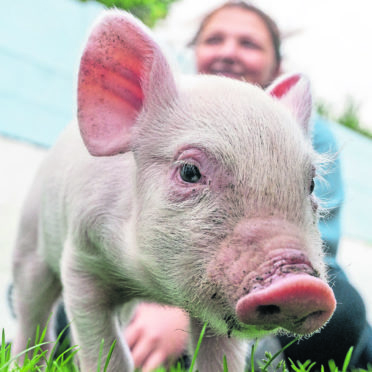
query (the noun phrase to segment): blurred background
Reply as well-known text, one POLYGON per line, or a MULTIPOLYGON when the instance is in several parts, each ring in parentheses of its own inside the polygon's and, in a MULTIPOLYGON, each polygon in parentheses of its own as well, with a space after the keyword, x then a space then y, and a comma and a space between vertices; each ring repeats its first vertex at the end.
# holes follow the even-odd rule
MULTIPOLYGON (((75 117, 76 79, 80 54, 92 23, 105 7, 114 5, 130 10, 150 26, 176 68, 185 73, 194 73, 192 53, 186 46, 194 34, 200 21, 207 12, 225 1, 217 0, 115 0, 86 1, 76 0, 3 0, 0 4, 0 250, 0 329, 5 328, 7 339, 11 339, 14 332, 14 324, 7 305, 7 289, 11 280, 10 273, 11 252, 17 228, 17 222, 24 196, 41 161, 64 127, 75 117)), ((312 0, 257 0, 252 2, 270 14, 277 22, 283 35, 284 70, 306 73, 312 81, 317 110, 336 122, 332 127, 341 147, 341 156, 346 196, 343 214, 343 234, 339 259, 351 279, 366 301, 370 319, 372 323, 371 265, 372 261, 372 153, 372 50, 371 46, 372 24, 370 18, 372 2, 363 0, 312 0)))

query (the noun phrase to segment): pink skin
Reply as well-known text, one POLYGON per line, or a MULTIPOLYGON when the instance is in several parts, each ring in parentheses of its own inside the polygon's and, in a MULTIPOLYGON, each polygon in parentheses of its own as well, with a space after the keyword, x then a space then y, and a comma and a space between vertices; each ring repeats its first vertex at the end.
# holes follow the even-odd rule
POLYGON ((300 274, 288 274, 283 278, 271 284, 265 288, 249 294, 239 299, 236 308, 236 312, 240 321, 249 325, 256 325, 262 327, 267 330, 274 330, 280 327, 293 333, 310 334, 316 330, 329 319, 335 309, 336 305, 335 299, 332 290, 321 280, 311 276, 300 274))
POLYGON ((294 85, 300 80, 300 76, 298 75, 294 75, 292 78, 288 79, 277 85, 276 84, 275 89, 269 93, 278 98, 279 98, 283 97, 290 89, 293 85, 294 85))
MULTIPOLYGON (((107 26, 104 32, 93 33, 89 39, 81 59, 78 81, 78 118, 83 139, 87 148, 92 155, 103 156, 126 152, 129 148, 131 135, 130 130, 143 106, 144 99, 141 79, 143 72, 152 67, 151 62, 154 57, 151 53, 154 48, 154 41, 137 32, 137 26, 126 22, 118 16, 113 23, 107 26), (133 45, 141 45, 143 52, 139 53, 133 45), (127 34, 131 34, 132 40, 128 41, 127 34), (121 62, 125 60, 125 65, 121 62)), ((158 71, 160 75, 164 74, 164 84, 170 92, 175 90, 173 81, 167 81, 166 73, 168 66, 161 65, 154 68, 164 68, 166 71, 158 71)))
POLYGON ((256 13, 238 8, 231 7, 222 9, 213 15, 207 23, 201 33, 197 41, 195 49, 197 68, 198 72, 208 74, 223 75, 236 79, 240 79, 263 86, 267 86, 278 74, 279 67, 275 61, 274 51, 270 34, 264 22, 256 13))
MULTIPOLYGON (((79 77, 79 126, 84 141, 92 157, 83 145, 76 126, 69 127, 44 163, 29 196, 15 255, 15 298, 20 324, 15 353, 24 349, 37 324, 43 327, 62 289, 74 341, 82 347, 79 352, 81 371, 96 370, 100 346, 99 340, 105 339, 101 359, 106 359, 113 341, 118 341, 110 359, 109 371, 133 371, 133 364, 128 345, 120 336, 116 307, 128 304, 136 297, 175 306, 183 306, 190 314, 191 338, 194 344, 198 341, 201 322, 207 319, 214 331, 202 344, 197 369, 206 372, 222 371, 222 356, 226 355, 231 371, 244 371, 245 355, 244 343, 227 335, 251 337, 251 331, 281 326, 295 332, 310 332, 322 326, 324 319, 315 314, 331 314, 335 298, 315 276, 326 277, 320 256, 321 248, 309 193, 313 153, 302 134, 310 107, 310 90, 304 78, 291 76, 274 85, 270 91, 274 98, 254 86, 216 77, 197 77, 192 85, 178 87, 163 54, 146 29, 125 12, 109 11, 93 31, 83 55, 79 77), (184 163, 198 167, 200 174, 193 182, 185 181, 179 172, 184 163), (319 298, 317 306, 311 308, 310 316, 302 310, 319 298), (287 321, 297 311, 293 325, 287 321), (270 325, 259 323, 263 315, 270 325)), ((139 359, 158 362, 170 353, 169 349, 156 356, 138 339, 136 330, 131 352, 139 359)), ((180 327, 187 328, 187 319, 180 327)))
POLYGON ((103 48, 99 48, 96 42, 91 41, 81 61, 82 68, 79 74, 79 91, 84 90, 85 94, 80 94, 78 102, 80 109, 78 113, 78 117, 80 121, 86 123, 82 131, 90 131, 90 141, 86 143, 92 154, 97 154, 99 149, 101 155, 104 148, 104 154, 109 155, 118 150, 126 149, 120 141, 128 136, 128 125, 122 125, 122 117, 126 118, 126 122, 132 122, 136 116, 136 112, 142 107, 142 93, 139 88, 138 73, 135 68, 139 69, 141 62, 136 60, 133 66, 133 72, 127 68, 120 68, 115 58, 134 58, 128 53, 120 55, 111 51, 114 46, 109 43, 103 48), (104 113, 107 117, 107 112, 110 112, 109 122, 111 123, 111 127, 105 128, 105 141, 102 145, 102 132, 97 130, 97 118, 103 117, 104 113), (91 49, 98 51, 103 55, 109 56, 99 62, 92 60, 91 53, 91 49), (111 91, 111 98, 104 100, 101 98, 105 95, 101 91, 111 91), (95 69, 90 68, 91 64, 95 64, 95 69))
POLYGON ((215 191, 223 188, 227 185, 229 180, 224 173, 218 172, 217 161, 204 152, 203 150, 192 146, 187 146, 178 151, 174 161, 174 167, 171 172, 170 180, 172 187, 172 192, 170 195, 174 200, 183 201, 191 198, 193 194, 196 195, 200 193, 199 189, 207 187, 215 191), (195 183, 189 183, 182 180, 180 173, 181 167, 186 164, 196 166, 200 173, 201 177, 199 181, 195 183))
POLYGON ((136 366, 141 366, 141 371, 146 372, 151 371, 157 366, 161 365, 166 361, 170 363, 174 362, 184 350, 189 335, 187 331, 188 327, 188 317, 181 309, 153 304, 142 303, 137 308, 129 326, 126 329, 124 334, 129 346, 132 351, 132 355, 136 366), (165 333, 168 337, 162 337, 165 333), (151 327, 147 326, 151 323, 151 327))
POLYGON ((235 304, 236 314, 239 321, 250 327, 257 327, 272 331, 280 327, 292 333, 305 334, 310 334, 320 328, 331 315, 335 309, 336 303, 332 290, 325 282, 317 278, 319 274, 313 268, 305 252, 305 245, 301 237, 301 231, 294 225, 287 222, 283 219, 274 218, 255 218, 240 222, 229 237, 222 244, 215 258, 211 262, 207 272, 211 282, 218 282, 222 286, 217 289, 214 297, 219 297, 222 292, 230 294, 231 301, 235 304))

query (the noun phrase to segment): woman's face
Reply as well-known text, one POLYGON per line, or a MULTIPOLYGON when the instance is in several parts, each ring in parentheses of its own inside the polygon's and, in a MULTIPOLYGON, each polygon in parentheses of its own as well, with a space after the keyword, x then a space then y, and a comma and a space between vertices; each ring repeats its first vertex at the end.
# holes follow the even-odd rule
POLYGON ((196 43, 195 50, 197 69, 199 73, 223 75, 236 79, 239 79, 263 86, 267 86, 278 74, 279 67, 276 61, 272 39, 269 31, 263 20, 255 13, 251 11, 233 7, 221 9, 211 17, 202 30, 196 43))

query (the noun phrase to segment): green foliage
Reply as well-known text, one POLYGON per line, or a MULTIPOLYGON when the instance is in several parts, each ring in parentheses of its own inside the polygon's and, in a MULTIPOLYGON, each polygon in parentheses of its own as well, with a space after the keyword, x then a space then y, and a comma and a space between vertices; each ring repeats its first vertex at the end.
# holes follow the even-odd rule
MULTIPOLYGON (((123 9, 128 11, 140 19, 146 24, 150 27, 153 27, 158 19, 162 19, 167 15, 170 5, 177 0, 94 0, 103 4, 108 8, 117 7, 115 8, 123 9)), ((78 1, 86 2, 91 0, 80 0, 78 1)))
MULTIPOLYGON (((350 369, 349 366, 351 358, 353 351, 353 347, 351 347, 348 352, 346 356, 341 371, 337 366, 334 360, 329 360, 327 370, 322 364, 320 371, 323 372, 327 371, 332 372, 345 372, 349 371, 356 372, 372 372, 372 367, 370 364, 366 370, 362 369, 350 369)), ((310 372, 317 364, 308 360, 304 363, 297 361, 296 363, 289 359, 291 364, 291 371, 300 372, 310 372)), ((314 369, 318 371, 318 368, 314 369)))
POLYGON ((318 101, 315 105, 317 112, 322 116, 332 120, 357 132, 367 137, 372 139, 372 133, 368 130, 361 127, 359 116, 359 106, 350 96, 347 101, 343 110, 340 115, 335 115, 330 105, 323 101, 318 101))

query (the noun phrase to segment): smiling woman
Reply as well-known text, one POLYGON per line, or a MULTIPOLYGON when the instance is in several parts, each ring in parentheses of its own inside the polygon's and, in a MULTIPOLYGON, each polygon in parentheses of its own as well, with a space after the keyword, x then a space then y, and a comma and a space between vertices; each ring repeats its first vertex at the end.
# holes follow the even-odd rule
POLYGON ((234 3, 219 7, 205 18, 193 40, 190 44, 194 46, 197 66, 197 70, 202 73, 222 75, 238 79, 257 82, 262 86, 267 86, 278 74, 281 61, 279 31, 274 22, 269 17, 254 6, 243 3, 234 3), (242 8, 248 11, 241 12, 242 8))

